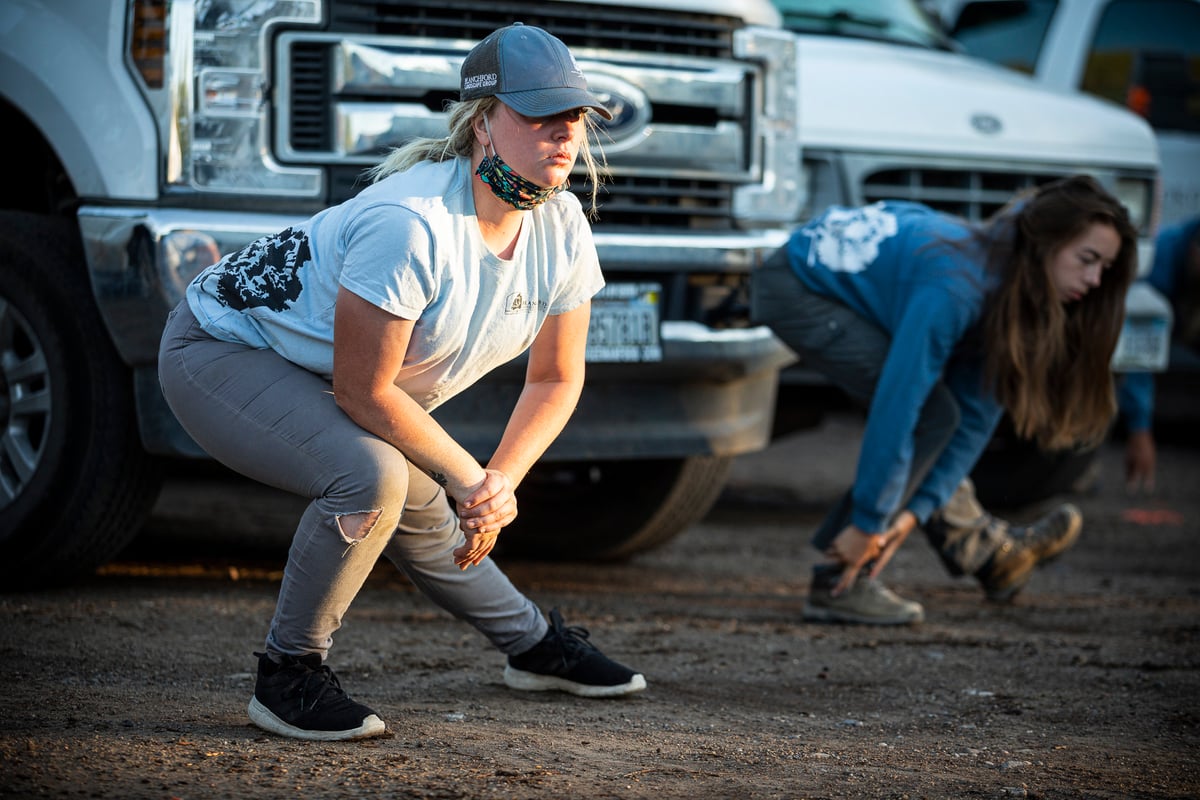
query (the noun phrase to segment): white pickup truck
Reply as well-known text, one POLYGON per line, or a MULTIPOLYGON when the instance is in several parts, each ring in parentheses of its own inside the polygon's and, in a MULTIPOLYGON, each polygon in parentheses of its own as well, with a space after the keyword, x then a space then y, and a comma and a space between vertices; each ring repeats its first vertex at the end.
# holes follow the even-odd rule
MULTIPOLYGON (((156 354, 164 320, 190 279, 219 256, 353 195, 389 145, 445 132, 444 100, 457 98, 460 61, 474 42, 515 19, 546 28, 565 41, 616 116, 603 131, 610 172, 593 229, 609 288, 593 305, 587 389, 568 427, 522 485, 522 518, 505 533, 505 547, 557 558, 619 558, 652 546, 683 530, 719 496, 731 458, 767 444, 780 368, 789 356, 768 330, 745 325, 745 284, 754 265, 782 242, 800 204, 795 117, 795 43, 768 0, 452 0, 3 0, 0 4, 0 126, 6 137, 0 193, 0 581, 6 588, 68 579, 108 559, 135 535, 155 497, 165 459, 203 455, 170 414, 157 384, 156 354)), ((437 411, 438 420, 481 459, 495 447, 522 381, 521 363, 502 368, 437 411)))

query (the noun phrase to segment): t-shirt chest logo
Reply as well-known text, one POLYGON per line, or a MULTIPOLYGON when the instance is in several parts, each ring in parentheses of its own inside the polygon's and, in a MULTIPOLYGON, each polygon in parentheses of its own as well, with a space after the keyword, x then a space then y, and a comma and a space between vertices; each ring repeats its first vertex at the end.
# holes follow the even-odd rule
POLYGON ((526 300, 522 292, 512 292, 506 298, 504 315, 525 314, 530 314, 548 309, 546 301, 532 302, 526 300))

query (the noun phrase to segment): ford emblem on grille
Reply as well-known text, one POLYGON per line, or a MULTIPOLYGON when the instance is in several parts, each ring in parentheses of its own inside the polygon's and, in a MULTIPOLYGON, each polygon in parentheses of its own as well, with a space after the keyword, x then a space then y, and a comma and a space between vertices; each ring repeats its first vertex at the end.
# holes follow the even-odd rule
POLYGON ((971 116, 970 121, 972 127, 982 134, 989 135, 1000 133, 1003 127, 1001 120, 996 116, 986 113, 976 113, 971 116))
POLYGON ((588 74, 588 88, 606 106, 613 116, 612 120, 597 119, 600 128, 611 141, 602 141, 606 150, 619 149, 622 144, 632 144, 644 137, 651 118, 650 102, 643 91, 628 82, 614 76, 603 74, 588 74))

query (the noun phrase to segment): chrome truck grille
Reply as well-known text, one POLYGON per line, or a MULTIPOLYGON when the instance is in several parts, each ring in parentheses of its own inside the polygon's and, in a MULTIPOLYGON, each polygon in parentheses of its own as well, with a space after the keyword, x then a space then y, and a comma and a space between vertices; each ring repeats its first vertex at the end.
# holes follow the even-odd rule
POLYGON ((471 44, 514 19, 550 30, 571 48, 594 89, 619 112, 599 140, 611 173, 599 197, 598 230, 624 228, 716 232, 737 228, 736 190, 766 181, 760 129, 763 104, 762 63, 737 57, 737 36, 744 23, 736 17, 600 4, 497 2, 493 0, 442 0, 436 3, 332 2, 326 29, 283 31, 275 39, 275 153, 282 164, 325 165, 330 175, 329 198, 337 203, 363 188, 363 171, 389 149, 414 136, 444 135, 444 102, 457 98, 459 65, 471 44))
POLYGON ((870 203, 887 199, 898 199, 914 201, 974 221, 980 221, 992 215, 1020 191, 1055 180, 1064 174, 1045 172, 1039 173, 1023 172, 1014 167, 1006 170, 987 171, 980 169, 887 169, 867 174, 862 181, 862 194, 865 202, 870 203))

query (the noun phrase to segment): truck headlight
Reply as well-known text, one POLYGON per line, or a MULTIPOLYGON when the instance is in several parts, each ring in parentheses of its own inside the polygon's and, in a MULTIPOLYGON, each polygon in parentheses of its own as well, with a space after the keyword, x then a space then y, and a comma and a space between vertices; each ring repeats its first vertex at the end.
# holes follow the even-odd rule
POLYGON ((170 6, 167 25, 169 30, 165 86, 171 93, 165 180, 169 186, 212 192, 318 197, 323 179, 320 169, 284 168, 271 157, 267 139, 269 106, 267 100, 268 89, 264 65, 271 30, 276 23, 318 23, 322 17, 322 0, 176 0, 170 6))
POLYGON ((1113 192, 1114 196, 1125 206, 1135 227, 1142 236, 1151 236, 1151 215, 1153 207, 1153 184, 1149 179, 1126 177, 1119 177, 1114 181, 1113 192))

